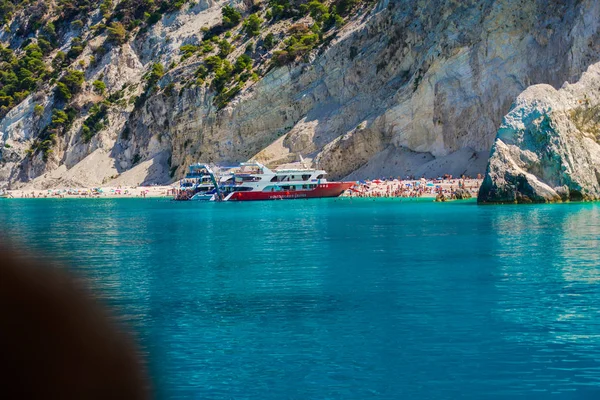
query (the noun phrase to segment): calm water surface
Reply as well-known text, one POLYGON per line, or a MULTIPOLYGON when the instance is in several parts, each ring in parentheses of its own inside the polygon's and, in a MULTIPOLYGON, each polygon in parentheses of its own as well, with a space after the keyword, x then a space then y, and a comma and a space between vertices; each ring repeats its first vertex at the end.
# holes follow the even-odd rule
POLYGON ((135 328, 149 362, 159 398, 182 399, 427 399, 432 398, 505 399, 600 399, 600 205, 581 205, 478 207, 474 202, 443 204, 420 201, 320 200, 222 204, 175 203, 162 200, 26 200, 0 200, 0 230, 25 247, 37 249, 71 265, 73 269, 89 278, 96 293, 117 309, 121 317, 135 328))

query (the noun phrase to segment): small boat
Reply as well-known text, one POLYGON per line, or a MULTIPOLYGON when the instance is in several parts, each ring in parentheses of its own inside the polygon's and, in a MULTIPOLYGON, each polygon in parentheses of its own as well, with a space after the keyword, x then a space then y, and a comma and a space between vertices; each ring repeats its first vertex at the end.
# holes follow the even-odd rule
POLYGON ((194 201, 214 201, 215 197, 216 191, 212 190, 209 192, 200 192, 193 195, 189 200, 194 201))
POLYGON ((188 200, 199 201, 213 201, 217 199, 218 193, 217 181, 219 174, 219 168, 205 164, 198 163, 189 166, 189 172, 180 182, 180 188, 174 200, 184 201, 188 200))

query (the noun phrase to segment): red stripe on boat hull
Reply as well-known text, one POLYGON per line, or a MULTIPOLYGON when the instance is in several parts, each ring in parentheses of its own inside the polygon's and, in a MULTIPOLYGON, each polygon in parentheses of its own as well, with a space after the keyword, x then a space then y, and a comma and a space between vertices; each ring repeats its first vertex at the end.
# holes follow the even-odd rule
POLYGON ((337 197, 341 195, 346 190, 353 186, 354 182, 327 182, 329 183, 318 184, 316 188, 311 190, 289 191, 269 192, 257 191, 235 192, 229 199, 229 201, 244 201, 267 200, 298 199, 314 198, 337 197))

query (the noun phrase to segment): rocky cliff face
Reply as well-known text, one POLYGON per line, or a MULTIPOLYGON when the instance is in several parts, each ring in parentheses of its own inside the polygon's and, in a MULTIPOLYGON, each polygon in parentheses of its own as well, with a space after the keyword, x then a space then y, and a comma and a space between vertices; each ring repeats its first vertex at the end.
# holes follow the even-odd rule
POLYGON ((558 91, 548 85, 537 85, 529 88, 518 97, 513 108, 503 121, 493 147, 486 176, 478 197, 479 203, 530 203, 593 200, 600 200, 600 90, 600 64, 593 64, 576 84, 567 84, 558 91))
MULTIPOLYGON (((129 40, 113 48, 85 72, 88 83, 101 77, 111 94, 123 89, 125 99, 133 99, 143 92, 143 77, 157 60, 166 65, 177 62, 158 82, 159 89, 140 101, 127 101, 119 108, 109 109, 109 124, 88 142, 81 141, 81 124, 94 97, 89 87, 77 97, 83 111, 49 157, 25 155, 27 147, 51 115, 35 116, 34 103, 54 104, 53 95, 48 91, 30 96, 0 121, 1 141, 12 147, 1 150, 0 184, 47 186, 83 183, 87 185, 105 183, 115 179, 125 183, 167 181, 181 175, 186 165, 194 161, 233 162, 254 158, 273 166, 303 156, 317 163, 335 178, 359 178, 395 175, 482 174, 498 127, 517 95, 532 84, 544 83, 558 89, 565 81, 576 82, 587 66, 599 59, 600 1, 588 0, 567 2, 510 0, 459 1, 455 0, 384 0, 356 8, 343 27, 304 58, 288 65, 271 68, 268 62, 273 52, 253 53, 262 79, 247 83, 225 107, 215 107, 215 91, 209 87, 186 84, 200 64, 196 59, 180 60, 180 45, 202 43, 203 32, 220 22, 222 4, 231 2, 204 0, 167 15, 145 32, 133 32, 129 40)), ((307 20, 283 21, 265 28, 258 39, 239 38, 231 60, 243 53, 250 40, 258 45, 270 31, 281 38, 293 23, 311 22, 307 20)), ((103 36, 91 38, 77 62, 103 44, 103 36)), ((249 2, 233 2, 241 11, 249 10, 249 2)))

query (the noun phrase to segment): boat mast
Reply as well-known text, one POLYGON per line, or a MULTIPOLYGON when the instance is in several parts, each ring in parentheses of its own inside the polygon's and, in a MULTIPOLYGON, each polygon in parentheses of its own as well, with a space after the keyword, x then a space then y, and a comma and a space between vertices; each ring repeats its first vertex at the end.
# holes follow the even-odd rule
POLYGON ((215 188, 217 196, 216 201, 222 201, 223 199, 222 197, 217 179, 215 178, 215 174, 210 167, 211 166, 206 165, 206 169, 208 173, 215 188))

